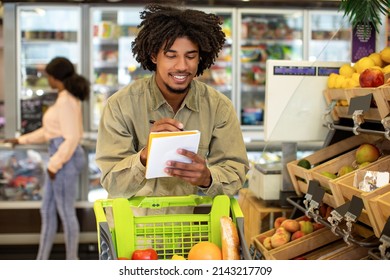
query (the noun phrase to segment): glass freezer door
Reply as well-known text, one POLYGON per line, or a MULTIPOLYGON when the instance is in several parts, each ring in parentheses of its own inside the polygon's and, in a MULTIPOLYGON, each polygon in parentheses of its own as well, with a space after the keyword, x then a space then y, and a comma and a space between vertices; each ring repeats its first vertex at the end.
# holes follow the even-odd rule
POLYGON ((352 36, 352 29, 348 19, 343 17, 343 13, 335 11, 325 11, 309 11, 309 21, 308 36, 309 40, 308 55, 308 60, 313 61, 343 61, 347 62, 351 61, 352 53, 352 48, 351 44, 352 36))
POLYGON ((198 77, 198 80, 202 81, 216 89, 225 95, 234 102, 235 98, 233 90, 236 81, 234 80, 236 70, 234 66, 235 57, 234 55, 236 48, 236 33, 235 29, 236 13, 234 13, 234 9, 222 8, 216 8, 212 9, 208 8, 201 8, 197 7, 193 9, 199 9, 207 13, 213 13, 220 17, 222 24, 222 30, 225 34, 226 39, 225 44, 218 56, 214 64, 209 69, 205 70, 202 76, 198 77))
MULTIPOLYGON (((151 72, 143 69, 135 59, 132 54, 131 45, 138 31, 138 26, 141 22, 140 17, 140 13, 145 7, 132 7, 121 8, 109 7, 95 7, 91 8, 92 37, 91 56, 91 71, 92 75, 91 79, 93 86, 93 93, 91 105, 91 130, 96 132, 102 112, 106 99, 122 87, 137 79, 151 75, 151 72)), ((222 27, 227 37, 226 43, 215 63, 210 69, 205 71, 203 75, 197 78, 213 86, 227 96, 232 99, 233 83, 233 46, 234 42, 232 38, 233 18, 233 9, 213 9, 203 8, 204 12, 215 13, 220 16, 223 23, 222 27)))
POLYGON ((92 38, 91 55, 91 71, 92 75, 91 79, 93 90, 91 106, 91 131, 96 131, 106 99, 122 87, 137 79, 151 75, 150 71, 144 70, 132 55, 131 44, 137 33, 137 27, 140 23, 140 13, 143 7, 121 8, 116 8, 110 7, 104 8, 93 7, 91 10, 92 38))
POLYGON ((53 58, 57 56, 62 56, 66 57, 72 61, 79 72, 80 70, 80 60, 81 46, 80 41, 81 19, 81 11, 79 7, 59 6, 19 6, 17 19, 18 21, 18 59, 20 59, 18 66, 18 80, 20 104, 20 127, 18 128, 22 134, 32 131, 41 126, 41 120, 44 110, 55 101, 56 95, 50 87, 44 72, 46 64, 53 58))
POLYGON ((302 10, 271 10, 241 9, 238 16, 239 22, 239 56, 238 69, 240 72, 238 76, 240 80, 238 86, 239 100, 240 116, 243 129, 252 128, 256 126, 261 127, 263 123, 265 99, 265 86, 266 62, 268 59, 299 60, 303 60, 303 30, 304 14, 302 10))

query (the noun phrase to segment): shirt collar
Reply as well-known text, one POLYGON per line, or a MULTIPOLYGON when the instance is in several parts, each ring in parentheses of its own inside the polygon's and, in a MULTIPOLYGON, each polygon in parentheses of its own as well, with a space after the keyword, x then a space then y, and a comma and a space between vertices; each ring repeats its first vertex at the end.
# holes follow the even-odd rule
MULTIPOLYGON (((196 112, 199 112, 199 94, 197 94, 197 81, 193 80, 191 83, 190 89, 185 98, 181 107, 185 106, 189 109, 196 112)), ((155 74, 153 74, 150 80, 151 84, 151 107, 152 111, 156 110, 165 103, 167 103, 162 94, 156 83, 155 78, 155 74)))

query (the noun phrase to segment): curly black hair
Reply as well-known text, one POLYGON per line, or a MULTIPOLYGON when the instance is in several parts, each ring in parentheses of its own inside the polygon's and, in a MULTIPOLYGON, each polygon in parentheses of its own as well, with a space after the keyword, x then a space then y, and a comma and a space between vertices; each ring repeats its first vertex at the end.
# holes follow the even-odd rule
POLYGON ((139 26, 139 32, 136 38, 131 44, 133 55, 143 68, 152 71, 156 71, 156 66, 151 59, 152 55, 156 55, 162 47, 167 52, 177 38, 186 37, 194 43, 198 45, 200 59, 196 75, 199 76, 203 74, 204 70, 209 68, 213 64, 225 42, 225 35, 221 28, 222 20, 215 14, 208 14, 202 11, 191 9, 182 9, 174 7, 157 4, 148 4, 140 14, 141 22, 139 26))

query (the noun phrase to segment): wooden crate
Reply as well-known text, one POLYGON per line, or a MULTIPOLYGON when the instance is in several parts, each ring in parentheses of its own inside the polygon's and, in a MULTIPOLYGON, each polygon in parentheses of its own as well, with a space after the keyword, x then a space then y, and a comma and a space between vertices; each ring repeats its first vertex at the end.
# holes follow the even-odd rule
MULTIPOLYGON (((265 259, 270 260, 289 260, 304 254, 325 245, 337 240, 341 239, 341 237, 334 234, 330 229, 326 228, 322 228, 295 240, 291 241, 286 244, 268 251, 260 241, 260 240, 265 237, 271 236, 275 233, 276 229, 272 229, 257 236, 253 237, 252 242, 265 259)), ((296 219, 299 220, 304 219, 304 217, 296 219)))
POLYGON ((379 238, 381 234, 386 223, 390 216, 390 186, 388 185, 381 188, 387 188, 385 189, 387 190, 383 189, 383 193, 382 195, 378 195, 369 200, 369 210, 372 214, 375 221, 376 222, 375 235, 379 238))
MULTIPOLYGON (((371 200, 377 196, 382 194, 390 190, 390 186, 384 186, 373 191, 368 193, 361 190, 354 186, 355 172, 344 176, 335 182, 335 184, 341 194, 346 201, 351 201, 353 195, 362 199, 364 204, 364 208, 360 217, 359 216, 359 220, 365 224, 372 227, 374 232, 376 236, 378 232, 378 226, 372 210, 376 206, 372 205, 371 200)), ((359 170, 384 171, 390 171, 390 156, 385 156, 365 167, 359 170)))
POLYGON ((390 88, 389 84, 387 84, 385 85, 377 88, 376 92, 375 99, 379 112, 381 119, 382 119, 388 116, 390 112, 390 88))
POLYGON ((253 237, 258 235, 260 232, 264 232, 274 227, 274 220, 278 217, 282 216, 287 217, 291 214, 292 210, 287 208, 275 207, 271 207, 262 200, 257 198, 251 190, 247 188, 244 188, 239 191, 238 202, 242 211, 244 215, 244 229, 245 239, 248 245, 250 244, 253 237))
MULTIPOLYGON (((349 89, 327 89, 323 91, 325 98, 328 105, 333 101, 338 101, 331 114, 334 121, 337 121, 341 118, 352 118, 352 114, 348 114, 348 111, 351 98, 365 96, 369 94, 373 94, 373 98, 376 104, 378 100, 382 101, 383 99, 381 91, 376 88, 353 88, 349 89)), ((373 106, 366 112, 364 112, 364 119, 369 120, 373 120, 380 121, 382 118, 379 111, 379 108, 373 106)))
MULTIPOLYGON (((355 149, 360 145, 364 143, 378 143, 384 139, 382 136, 371 135, 365 134, 355 135, 351 137, 347 138, 313 153, 305 158, 314 166, 317 166, 335 158, 343 154, 355 149)), ((311 178, 310 172, 311 172, 313 168, 309 170, 302 167, 298 165, 299 159, 291 162, 287 163, 287 168, 292 183, 297 194, 300 196, 307 193, 308 189, 308 183, 311 178)), ((330 196, 326 193, 323 201, 327 204, 331 206, 335 200, 334 198, 330 196)), ((386 139, 387 143, 389 141, 386 139)))
POLYGON ((344 198, 335 184, 337 180, 341 179, 347 175, 347 174, 339 177, 335 179, 332 179, 322 174, 322 172, 328 172, 333 174, 337 174, 339 170, 342 166, 348 165, 352 166, 355 159, 356 149, 348 152, 330 160, 311 169, 307 174, 309 180, 317 180, 322 188, 324 188, 327 194, 324 200, 325 203, 334 208, 335 208, 341 205, 345 202, 344 198))
POLYGON ((368 256, 369 248, 362 247, 358 245, 349 245, 344 242, 344 240, 340 240, 333 242, 300 257, 309 260, 359 260, 364 258, 368 256))

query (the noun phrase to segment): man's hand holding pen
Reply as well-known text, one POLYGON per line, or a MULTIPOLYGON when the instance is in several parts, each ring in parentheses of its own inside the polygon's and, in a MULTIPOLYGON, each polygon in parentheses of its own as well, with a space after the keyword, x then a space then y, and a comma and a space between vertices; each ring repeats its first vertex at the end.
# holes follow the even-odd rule
MULTIPOLYGON (((170 132, 178 131, 182 131, 184 127, 182 123, 176 120, 169 118, 162 118, 164 119, 154 120, 149 120, 149 124, 151 125, 150 130, 150 132, 155 132, 172 131, 170 132)), ((147 158, 148 144, 146 144, 146 145, 142 151, 140 156, 141 162, 144 166, 146 166, 147 158)))
MULTIPOLYGON (((165 172, 173 177, 178 177, 186 181, 195 186, 208 187, 211 185, 211 175, 210 171, 207 166, 206 160, 197 154, 187 150, 183 149, 179 149, 177 152, 182 155, 189 158, 191 161, 191 163, 185 163, 174 161, 168 161, 165 170, 165 172)), ((182 131, 184 127, 182 123, 176 120, 169 118, 165 118, 156 121, 154 120, 149 120, 149 122, 152 126, 150 128, 150 132, 177 131, 182 131)), ((146 166, 147 157, 147 153, 148 147, 146 146, 141 153, 141 162, 146 166)))

